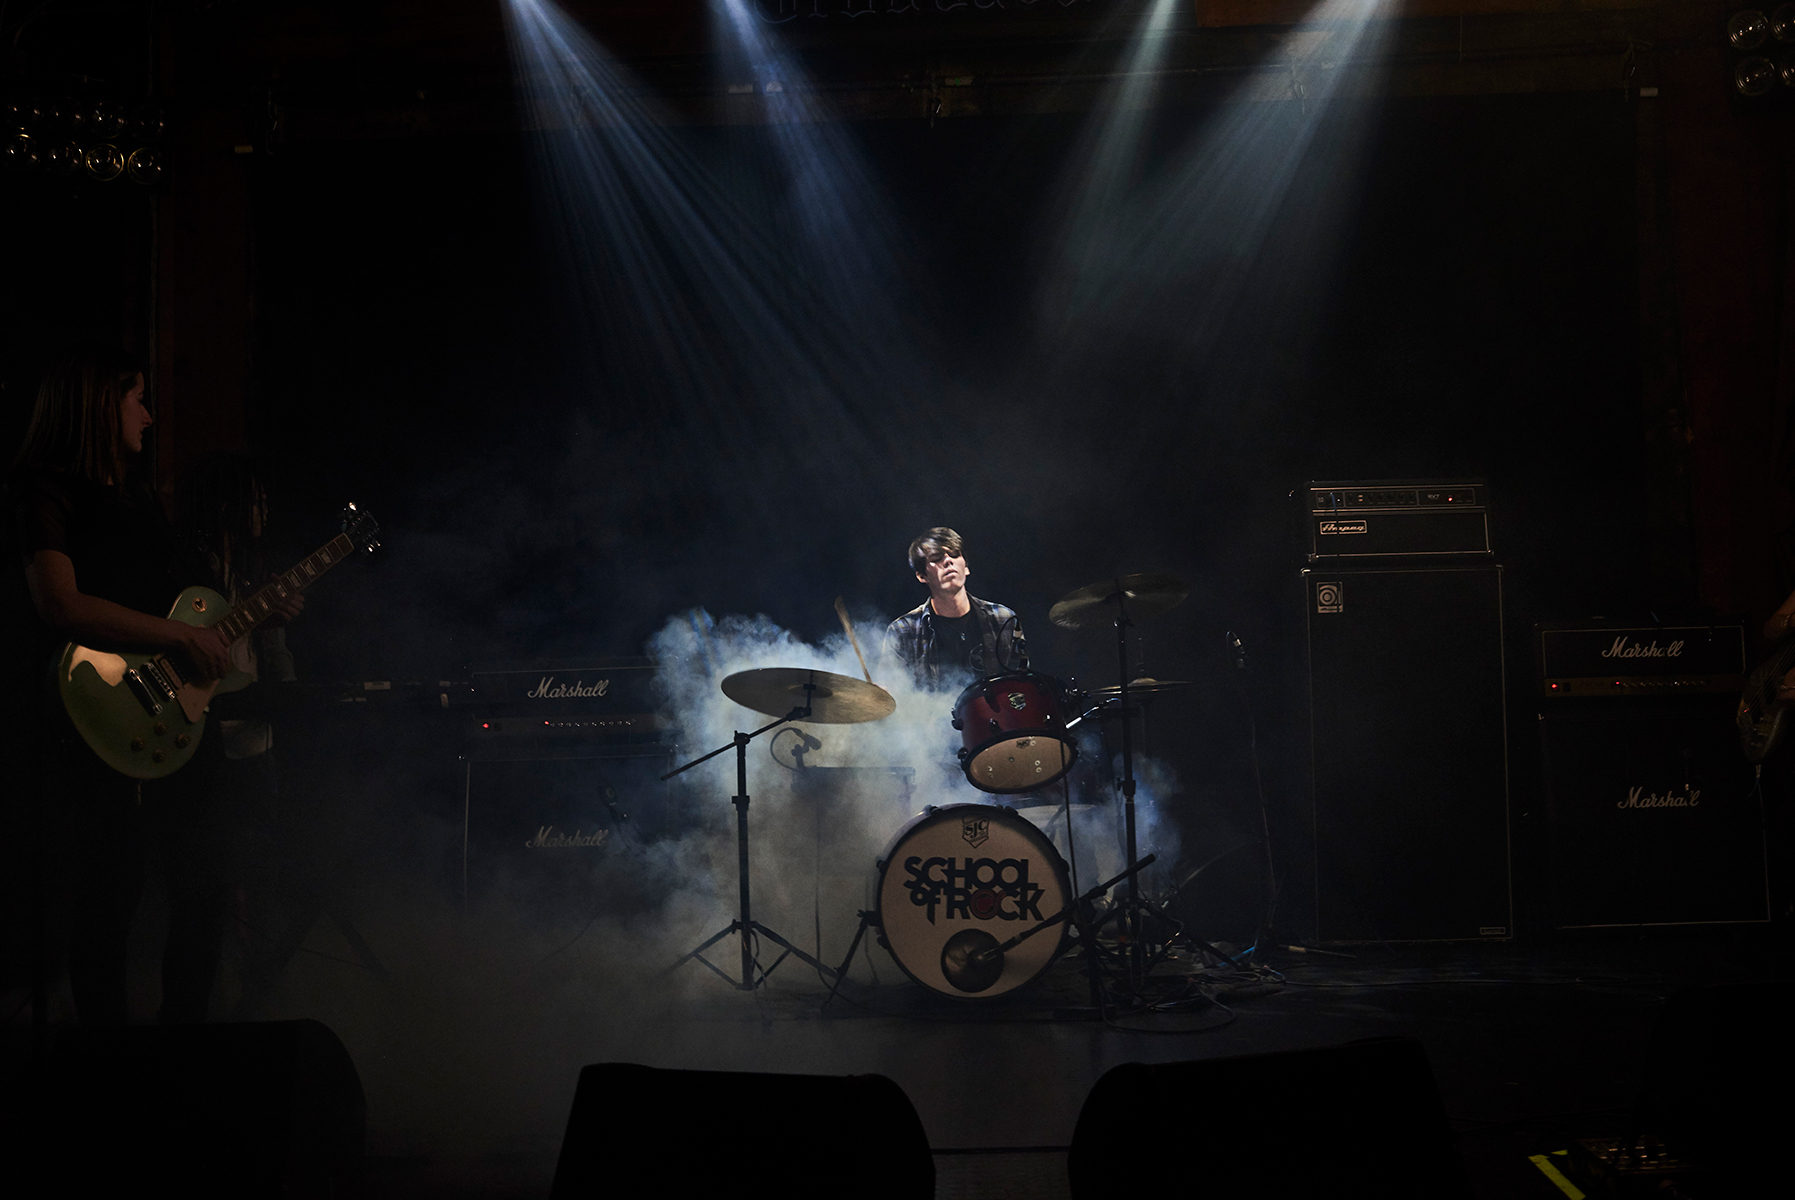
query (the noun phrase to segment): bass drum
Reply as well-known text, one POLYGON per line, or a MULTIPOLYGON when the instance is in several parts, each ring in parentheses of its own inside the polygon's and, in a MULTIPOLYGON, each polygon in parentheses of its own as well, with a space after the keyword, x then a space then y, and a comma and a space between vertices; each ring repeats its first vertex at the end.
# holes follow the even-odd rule
POLYGON ((901 829, 879 862, 877 915, 882 944, 911 979, 944 995, 962 999, 987 999, 1005 994, 1039 977, 1058 956, 1069 934, 1067 922, 1046 929, 1008 951, 997 952, 999 944, 1063 910, 1073 898, 1065 861, 1040 830, 1010 808, 983 804, 962 804, 927 808, 901 829))

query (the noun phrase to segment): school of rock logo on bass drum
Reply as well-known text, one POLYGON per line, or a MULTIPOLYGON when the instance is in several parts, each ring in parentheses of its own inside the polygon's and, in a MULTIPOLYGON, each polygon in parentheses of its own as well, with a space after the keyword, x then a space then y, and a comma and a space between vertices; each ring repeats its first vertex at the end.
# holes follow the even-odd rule
POLYGON ((1029 859, 1005 859, 910 856, 903 862, 911 904, 925 908, 928 922, 936 923, 938 909, 945 908, 945 920, 965 919, 1014 921, 1043 919, 1038 906, 1044 889, 1029 880, 1029 859))

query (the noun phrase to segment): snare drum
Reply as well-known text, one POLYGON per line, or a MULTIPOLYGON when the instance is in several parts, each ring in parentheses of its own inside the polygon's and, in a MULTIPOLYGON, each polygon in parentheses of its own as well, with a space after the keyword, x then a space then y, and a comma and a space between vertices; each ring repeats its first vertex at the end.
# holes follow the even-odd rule
POLYGON ((1005 994, 1039 977, 1058 956, 1068 936, 1068 921, 1045 929, 1008 951, 994 952, 1001 943, 1063 910, 1073 897, 1064 860, 1038 828, 1009 808, 980 804, 929 807, 902 828, 879 863, 877 913, 882 943, 905 973, 925 987, 960 999, 983 999, 1005 994))
POLYGON ((970 684, 955 701, 952 724, 964 738, 959 758, 968 780, 980 790, 1001 794, 1032 792, 1052 783, 1068 772, 1078 757, 1077 745, 1067 730, 1059 680, 1033 672, 1014 672, 989 677, 970 684))

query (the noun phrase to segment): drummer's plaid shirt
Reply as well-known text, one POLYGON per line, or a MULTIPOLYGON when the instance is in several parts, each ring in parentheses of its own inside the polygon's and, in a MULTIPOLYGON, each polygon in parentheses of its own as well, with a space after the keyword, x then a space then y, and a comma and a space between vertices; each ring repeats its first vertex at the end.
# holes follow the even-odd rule
MULTIPOLYGON (((1008 607, 968 596, 973 612, 978 616, 984 647, 982 670, 975 665, 975 674, 990 675, 1009 670, 1026 670, 1028 665, 1025 640, 1015 613, 1008 607)), ((930 654, 935 638, 934 619, 930 604, 926 602, 890 623, 884 641, 884 655, 905 664, 920 685, 940 683, 940 666, 930 654)))

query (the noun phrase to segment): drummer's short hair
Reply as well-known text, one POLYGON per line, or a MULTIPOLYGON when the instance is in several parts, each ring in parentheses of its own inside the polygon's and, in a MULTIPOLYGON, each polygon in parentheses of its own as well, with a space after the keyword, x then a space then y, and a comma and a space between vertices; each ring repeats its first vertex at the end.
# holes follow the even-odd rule
POLYGON ((914 573, 919 576, 924 575, 926 564, 936 557, 963 557, 964 549, 962 538, 955 530, 945 527, 933 527, 910 542, 908 554, 909 563, 914 573))

